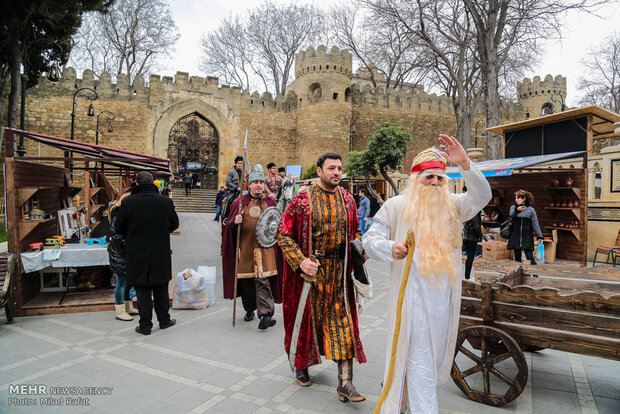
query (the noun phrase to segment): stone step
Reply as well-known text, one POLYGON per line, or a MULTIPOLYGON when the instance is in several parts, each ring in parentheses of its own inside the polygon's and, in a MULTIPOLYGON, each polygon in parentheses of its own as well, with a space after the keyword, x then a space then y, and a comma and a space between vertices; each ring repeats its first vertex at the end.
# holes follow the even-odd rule
POLYGON ((209 189, 192 189, 189 195, 185 196, 185 189, 176 188, 172 190, 172 197, 177 212, 216 213, 216 207, 213 207, 218 191, 209 189))

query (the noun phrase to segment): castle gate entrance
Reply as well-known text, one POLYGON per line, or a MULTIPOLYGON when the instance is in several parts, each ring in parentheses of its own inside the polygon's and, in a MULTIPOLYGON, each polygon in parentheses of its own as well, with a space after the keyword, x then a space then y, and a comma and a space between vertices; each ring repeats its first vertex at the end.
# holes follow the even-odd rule
POLYGON ((168 155, 174 172, 177 173, 183 169, 191 171, 193 175, 198 175, 202 188, 217 189, 218 169, 219 139, 216 128, 206 119, 195 112, 179 119, 173 126, 169 134, 168 155))

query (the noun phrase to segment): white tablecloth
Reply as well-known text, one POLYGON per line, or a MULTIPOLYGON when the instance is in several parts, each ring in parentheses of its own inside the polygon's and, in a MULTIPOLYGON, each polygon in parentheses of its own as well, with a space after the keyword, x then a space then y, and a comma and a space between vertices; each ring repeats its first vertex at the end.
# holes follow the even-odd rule
POLYGON ((57 260, 49 261, 44 261, 44 251, 38 252, 29 252, 21 253, 22 262, 26 273, 33 272, 49 267, 57 268, 70 267, 80 267, 109 265, 109 258, 107 250, 107 246, 103 246, 96 244, 92 245, 82 244, 69 244, 60 248, 60 255, 57 260))

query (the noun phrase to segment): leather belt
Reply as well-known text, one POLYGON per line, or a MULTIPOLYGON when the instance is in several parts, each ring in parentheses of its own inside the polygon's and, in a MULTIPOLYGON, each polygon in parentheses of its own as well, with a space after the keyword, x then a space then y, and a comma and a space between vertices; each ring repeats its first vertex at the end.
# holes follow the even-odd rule
POLYGON ((318 258, 329 259, 344 259, 345 252, 345 248, 344 247, 329 251, 319 250, 314 250, 313 252, 314 256, 318 258))

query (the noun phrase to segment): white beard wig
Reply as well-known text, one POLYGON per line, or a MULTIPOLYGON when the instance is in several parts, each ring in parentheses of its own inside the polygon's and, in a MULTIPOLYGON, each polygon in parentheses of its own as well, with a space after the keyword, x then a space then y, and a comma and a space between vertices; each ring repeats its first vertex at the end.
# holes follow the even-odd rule
POLYGON ((442 274, 447 274, 452 287, 457 280, 457 266, 454 259, 454 238, 460 234, 461 226, 458 213, 450 194, 445 179, 440 186, 424 185, 414 172, 410 177, 407 191, 404 195, 403 217, 415 233, 415 249, 419 258, 419 270, 422 277, 435 279, 442 274))

